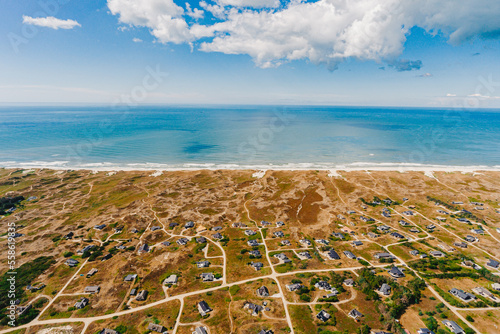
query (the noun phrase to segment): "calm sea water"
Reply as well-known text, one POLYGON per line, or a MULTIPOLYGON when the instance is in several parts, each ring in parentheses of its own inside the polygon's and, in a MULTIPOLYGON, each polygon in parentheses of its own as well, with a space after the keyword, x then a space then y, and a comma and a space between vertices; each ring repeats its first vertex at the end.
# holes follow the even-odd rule
POLYGON ((112 167, 129 168, 260 168, 273 167, 296 168, 340 168, 346 166, 411 165, 484 166, 498 168, 500 164, 500 111, 480 111, 347 107, 276 107, 272 106, 200 107, 150 106, 118 109, 107 107, 0 107, 0 167, 58 167, 81 168, 112 167))

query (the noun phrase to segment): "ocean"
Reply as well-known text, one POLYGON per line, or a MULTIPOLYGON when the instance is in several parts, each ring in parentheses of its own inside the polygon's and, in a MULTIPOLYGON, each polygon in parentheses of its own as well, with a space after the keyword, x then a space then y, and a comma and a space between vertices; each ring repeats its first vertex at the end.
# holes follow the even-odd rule
POLYGON ((287 106, 148 106, 121 108, 94 106, 16 107, 0 107, 0 167, 39 167, 77 169, 200 169, 207 168, 236 169, 240 168, 263 169, 329 169, 385 167, 420 166, 473 166, 484 169, 500 169, 500 110, 481 110, 357 107, 287 106))

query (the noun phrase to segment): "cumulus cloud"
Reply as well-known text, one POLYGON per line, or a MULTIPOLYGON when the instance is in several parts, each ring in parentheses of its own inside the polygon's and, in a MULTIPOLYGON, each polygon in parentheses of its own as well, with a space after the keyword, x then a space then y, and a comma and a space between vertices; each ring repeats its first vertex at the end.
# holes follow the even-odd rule
POLYGON ((279 6, 281 1, 277 0, 217 0, 218 4, 224 6, 244 7, 261 8, 274 8, 279 6))
POLYGON ((398 71, 418 70, 423 66, 420 60, 400 60, 406 39, 412 27, 418 26, 433 34, 443 34, 453 45, 476 38, 500 38, 500 2, 487 0, 429 0, 425 1, 411 0, 359 0, 355 1, 339 0, 318 0, 314 2, 299 0, 284 1, 272 0, 205 0, 200 2, 200 12, 189 6, 181 7, 172 0, 108 0, 108 7, 113 14, 118 16, 121 23, 149 28, 152 34, 162 43, 193 43, 200 51, 250 55, 259 67, 273 67, 292 60, 305 59, 318 64, 325 64, 331 69, 335 69, 339 63, 349 58, 385 62, 398 71), (203 24, 190 22, 189 17, 200 17, 202 9, 214 17, 213 23, 203 24))
POLYGON ((425 78, 432 77, 434 76, 430 73, 425 73, 417 76, 420 77, 425 78))
POLYGON ((72 29, 75 27, 80 27, 81 25, 76 21, 70 19, 66 20, 62 20, 51 16, 49 17, 39 17, 35 18, 28 16, 23 16, 23 23, 25 24, 34 25, 42 27, 45 27, 57 30, 60 29, 72 29))
POLYGON ((144 41, 143 40, 139 38, 133 38, 132 41, 136 43, 140 43, 144 41))

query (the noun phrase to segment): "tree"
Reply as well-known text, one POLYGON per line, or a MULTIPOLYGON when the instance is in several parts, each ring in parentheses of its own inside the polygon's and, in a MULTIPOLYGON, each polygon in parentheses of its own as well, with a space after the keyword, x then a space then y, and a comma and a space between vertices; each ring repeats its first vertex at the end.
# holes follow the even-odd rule
POLYGON ((438 323, 436 319, 434 317, 430 316, 430 317, 424 320, 425 325, 426 323, 427 328, 431 330, 432 331, 436 331, 438 327, 438 323))

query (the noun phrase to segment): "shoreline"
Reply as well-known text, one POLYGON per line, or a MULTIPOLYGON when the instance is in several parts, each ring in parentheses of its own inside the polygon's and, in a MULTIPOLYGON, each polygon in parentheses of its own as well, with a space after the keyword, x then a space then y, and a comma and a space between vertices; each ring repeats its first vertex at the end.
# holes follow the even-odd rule
POLYGON ((375 164, 371 163, 356 163, 344 165, 312 163, 308 164, 258 165, 214 164, 194 164, 174 165, 170 166, 163 164, 136 164, 118 165, 107 163, 72 165, 61 164, 60 162, 47 163, 43 162, 33 162, 31 163, 16 163, 5 165, 0 163, 0 168, 8 170, 13 169, 18 169, 27 170, 34 169, 63 171, 76 170, 81 171, 104 172, 155 172, 153 176, 161 172, 192 171, 253 171, 261 173, 267 171, 326 171, 330 172, 329 176, 340 176, 338 172, 370 171, 377 172, 423 172, 427 173, 436 172, 459 172, 466 173, 489 172, 500 172, 500 166, 486 166, 482 165, 470 166, 437 165, 384 163, 375 164))

